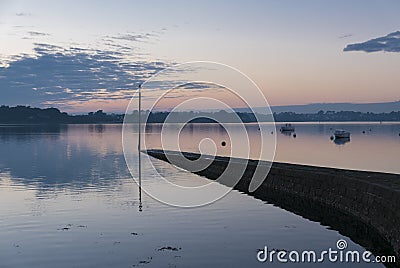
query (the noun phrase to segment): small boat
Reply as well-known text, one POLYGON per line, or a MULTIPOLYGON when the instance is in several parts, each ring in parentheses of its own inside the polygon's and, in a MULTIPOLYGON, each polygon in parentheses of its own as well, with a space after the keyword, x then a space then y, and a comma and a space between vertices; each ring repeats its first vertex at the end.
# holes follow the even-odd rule
POLYGON ((280 131, 283 132, 294 132, 295 130, 294 126, 293 126, 290 124, 286 124, 282 126, 281 125, 280 131))
POLYGON ((349 139, 350 137, 350 132, 346 131, 347 130, 338 129, 337 131, 336 129, 334 133, 335 139, 349 139))

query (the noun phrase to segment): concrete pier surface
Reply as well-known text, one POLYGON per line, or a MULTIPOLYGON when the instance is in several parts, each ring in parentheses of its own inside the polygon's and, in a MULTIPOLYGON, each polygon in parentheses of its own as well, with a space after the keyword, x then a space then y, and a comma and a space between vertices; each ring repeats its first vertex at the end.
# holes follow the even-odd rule
MULTIPOLYGON (((357 171, 283 163, 271 163, 263 161, 235 158, 216 156, 212 162, 202 170, 193 172, 212 180, 218 179, 232 159, 242 168, 245 162, 246 168, 241 178, 234 188, 311 220, 316 221, 340 232, 371 251, 376 255, 396 255, 396 259, 400 261, 400 175, 375 172, 357 171), (270 171, 261 185, 255 192, 249 192, 249 185, 257 165, 271 165, 270 171)), ((180 161, 177 155, 182 154, 188 160, 199 160, 201 155, 196 153, 155 150, 148 150, 144 153, 161 160, 166 161, 186 170, 190 170, 187 165, 188 161, 180 161)), ((397 261, 394 267, 400 262, 397 261)))

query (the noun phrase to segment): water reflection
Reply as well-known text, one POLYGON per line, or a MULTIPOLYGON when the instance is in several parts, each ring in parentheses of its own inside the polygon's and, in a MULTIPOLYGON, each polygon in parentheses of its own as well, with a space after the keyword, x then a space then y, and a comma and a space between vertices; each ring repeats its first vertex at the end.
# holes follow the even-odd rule
POLYGON ((55 134, 64 132, 64 133, 68 131, 69 125, 54 124, 42 125, 1 125, 0 123, 0 136, 2 137, 6 137, 8 133, 8 135, 14 136, 18 135, 22 135, 26 136, 32 134, 48 134, 53 133, 55 134))
POLYGON ((126 177, 130 176, 125 167, 125 160, 121 154, 122 150, 120 134, 121 130, 121 125, 71 125, 47 126, 40 125, 36 126, 0 126, 0 133, 1 148, 4 153, 0 153, 0 166, 9 172, 12 177, 21 178, 24 183, 40 184, 43 188, 62 187, 74 188, 78 190, 83 188, 90 187, 94 184, 102 184, 106 187, 115 182, 112 178, 126 177))
MULTIPOLYGON (((121 125, 1 125, 0 130, 0 139, 2 151, 0 155, 0 166, 6 169, 14 178, 24 178, 25 183, 33 182, 48 185, 55 185, 68 184, 73 188, 74 182, 87 183, 87 177, 92 182, 112 183, 112 179, 104 178, 129 177, 122 154, 121 135, 121 125)), ((287 162, 355 169, 400 173, 397 159, 400 159, 400 140, 399 136, 400 124, 296 124, 297 139, 289 139, 284 135, 278 135, 277 150, 275 160, 279 162, 287 162), (334 129, 343 127, 352 132, 352 139, 336 139, 330 143, 329 137, 334 129)), ((182 129, 179 139, 179 145, 183 151, 200 152, 199 144, 203 139, 208 138, 215 141, 218 155, 230 155, 231 151, 228 132, 217 124, 189 124, 182 129)), ((146 148, 158 149, 162 147, 160 136, 162 124, 148 124, 146 131, 146 148)), ((260 141, 258 126, 250 124, 246 126, 251 143, 250 158, 259 155, 260 141)), ((229 132, 234 135, 236 126, 231 124, 229 132)), ((175 126, 172 124, 166 127, 175 131, 175 126)), ((237 155, 242 158, 247 155, 237 155)), ((205 147, 201 149, 214 149, 205 147)))
MULTIPOLYGON (((277 148, 274 161, 350 169, 400 173, 400 168, 397 160, 400 156, 400 140, 398 134, 400 127, 399 123, 382 124, 376 123, 331 123, 327 124, 311 123, 292 124, 296 127, 296 132, 282 132, 277 137, 277 148), (346 129, 352 133, 351 141, 346 139, 331 141, 330 138, 335 129, 346 129)), ((235 135, 237 126, 233 124, 226 127, 230 128, 226 131, 215 124, 204 125, 200 124, 190 124, 181 131, 179 139, 181 151, 200 152, 199 143, 205 138, 213 140, 217 146, 217 155, 229 156, 232 152, 228 142, 226 146, 219 146, 222 141, 228 141, 230 137, 225 134, 235 135)), ((262 145, 257 124, 247 124, 246 129, 248 133, 250 144, 250 152, 248 156, 246 143, 239 144, 241 153, 233 156, 258 159, 262 145)), ((176 148, 170 148, 168 144, 161 145, 161 125, 151 125, 146 133, 146 149, 163 149, 176 150, 176 148)), ((209 148, 204 148, 203 153, 215 153, 209 148)), ((173 123, 166 127, 171 129, 171 134, 175 131, 173 123)), ((272 135, 268 135, 272 138, 266 141, 273 142, 272 135)), ((277 130, 281 124, 277 124, 277 130)))
POLYGON ((337 145, 343 145, 349 142, 350 142, 350 138, 337 138, 332 141, 337 145))
POLYGON ((291 135, 295 132, 293 131, 281 131, 280 133, 285 136, 290 136, 288 137, 293 136, 291 135))
MULTIPOLYGON (((0 195, 1 265, 5 267, 27 267, 36 264, 41 267, 101 267, 128 267, 142 265, 141 261, 150 261, 146 267, 161 267, 169 264, 183 267, 226 266, 252 267, 258 265, 255 255, 258 249, 266 245, 277 248, 302 249, 307 245, 314 249, 332 247, 339 238, 347 239, 350 248, 360 250, 364 249, 337 232, 329 230, 320 224, 330 225, 335 215, 324 216, 332 218, 329 222, 322 216, 314 216, 324 209, 314 208, 310 211, 295 212, 297 208, 289 208, 283 203, 257 196, 253 197, 234 191, 221 200, 210 206, 190 210, 173 208, 159 203, 144 194, 140 200, 138 187, 134 184, 127 169, 122 151, 120 125, 59 125, 55 126, 0 126, 0 195), (181 251, 158 251, 165 246, 182 247, 181 251), (265 200, 287 210, 267 204, 260 200, 265 200), (300 217, 286 211, 292 211, 306 218, 300 217), (140 205, 144 211, 138 212, 140 205)), ((362 134, 363 126, 349 126, 351 132, 355 133, 349 146, 337 146, 329 140, 331 126, 317 125, 296 125, 297 139, 278 135, 277 160, 286 162, 325 163, 336 166, 344 164, 339 158, 343 157, 346 164, 384 170, 398 170, 399 146, 399 125, 384 125, 380 126, 372 125, 368 134, 362 134), (383 164, 370 163, 377 156, 383 164), (363 156, 357 161, 357 155, 363 156)), ((206 137, 217 141, 219 153, 230 154, 229 138, 220 126, 195 124, 186 127, 181 134, 180 144, 184 150, 199 151, 198 141, 206 137), (222 146, 221 141, 226 141, 226 146, 222 146)), ((196 181, 199 177, 157 161, 158 170, 173 181, 196 181)), ((160 147, 160 124, 148 125, 147 146, 160 147)), ((257 125, 248 124, 246 128, 250 136, 252 156, 256 155, 260 144, 257 125)), ((153 180, 152 174, 146 173, 148 163, 144 163, 144 180, 153 180)), ((136 139, 135 129, 132 127, 132 139, 136 139)), ((231 124, 231 131, 234 135, 236 126, 231 124)), ((337 265, 327 263, 324 267, 334 267, 337 265)), ((295 267, 310 267, 300 264, 295 267)), ((331 224, 332 228, 341 230, 331 224)), ((366 236, 361 232, 360 237, 366 236)))
MULTIPOLYGON (((270 190, 266 192, 263 188, 251 193, 248 192, 248 184, 239 184, 236 187, 237 190, 274 205, 313 221, 319 222, 333 230, 337 230, 341 234, 351 238, 352 240, 361 245, 376 255, 384 255, 389 256, 395 254, 389 243, 374 229, 361 221, 353 215, 347 214, 318 202, 286 193, 282 195, 282 192, 270 190)), ((396 267, 396 265, 387 264, 387 267, 396 267)))

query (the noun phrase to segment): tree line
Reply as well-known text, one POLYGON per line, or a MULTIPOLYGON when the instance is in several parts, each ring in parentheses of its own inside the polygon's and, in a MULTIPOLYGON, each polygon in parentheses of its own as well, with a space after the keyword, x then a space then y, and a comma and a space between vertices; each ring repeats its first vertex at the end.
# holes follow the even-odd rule
MULTIPOLYGON (((41 124, 45 123, 52 124, 76 124, 109 123, 123 123, 125 116, 131 122, 138 122, 139 111, 134 111, 130 114, 126 115, 122 114, 108 114, 100 110, 82 115, 70 115, 55 108, 34 108, 27 106, 19 106, 11 107, 2 105, 0 108, 0 124, 41 124)), ((166 112, 159 112, 141 111, 142 123, 147 117, 147 123, 163 123, 166 121, 173 123, 183 122, 202 123, 223 122, 229 123, 242 122, 247 123, 259 121, 264 122, 271 122, 271 115, 256 114, 245 112, 229 113, 224 110, 213 112, 195 112, 191 111, 185 112, 177 112, 173 114, 166 112)), ((322 122, 326 121, 330 122, 335 121, 341 122, 350 121, 400 121, 400 111, 395 111, 388 113, 366 113, 350 111, 342 111, 338 112, 332 111, 320 111, 317 113, 300 113, 288 112, 274 113, 273 115, 275 122, 322 122)))

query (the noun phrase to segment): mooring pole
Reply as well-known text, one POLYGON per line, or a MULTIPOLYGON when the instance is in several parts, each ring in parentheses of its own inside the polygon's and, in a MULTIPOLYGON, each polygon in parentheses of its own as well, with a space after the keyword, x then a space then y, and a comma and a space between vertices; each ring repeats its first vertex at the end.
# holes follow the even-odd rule
POLYGON ((142 211, 142 198, 141 194, 142 192, 141 185, 142 187, 141 180, 142 171, 141 168, 141 83, 138 87, 138 92, 139 96, 138 105, 139 109, 138 114, 138 163, 139 183, 139 211, 142 211))

